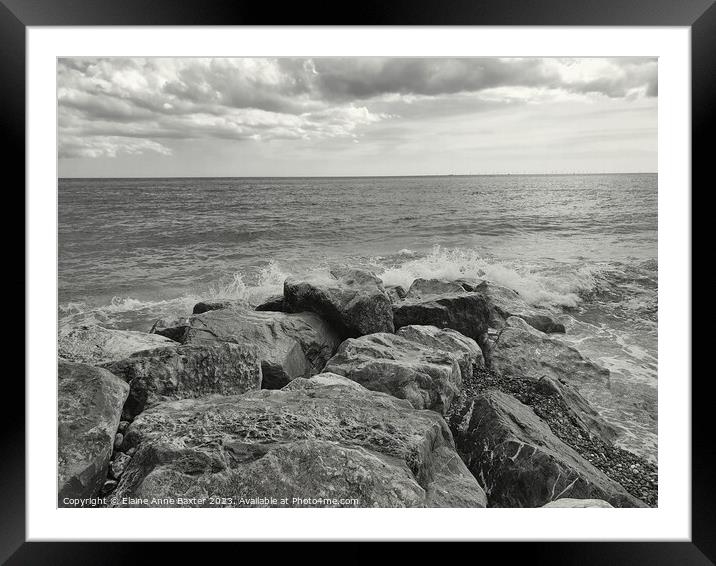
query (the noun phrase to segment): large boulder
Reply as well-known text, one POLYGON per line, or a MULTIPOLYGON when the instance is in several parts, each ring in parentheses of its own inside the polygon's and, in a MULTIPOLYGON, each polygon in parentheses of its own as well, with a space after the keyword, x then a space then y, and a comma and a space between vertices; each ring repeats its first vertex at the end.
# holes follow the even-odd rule
POLYGON ((340 341, 334 329, 314 313, 298 313, 294 314, 223 309, 192 316, 186 325, 178 329, 169 329, 181 344, 210 344, 218 342, 228 342, 254 345, 261 363, 263 377, 262 388, 280 388, 296 377, 306 377, 319 373, 336 350, 340 341))
POLYGON ((594 384, 609 384, 609 370, 598 365, 584 356, 576 349, 558 338, 549 336, 536 330, 519 317, 509 317, 504 328, 500 332, 485 353, 491 368, 504 375, 518 375, 538 379, 545 376, 568 383, 586 382, 594 384))
POLYGON ((327 362, 324 371, 339 374, 359 383, 370 390, 383 392, 408 401, 417 409, 427 408, 443 413, 447 411, 454 396, 459 392, 462 380, 458 357, 446 351, 424 346, 417 342, 394 334, 377 333, 343 341, 334 357, 327 362))
POLYGON ((265 300, 255 307, 256 312, 257 311, 287 312, 285 303, 284 298, 282 294, 278 295, 273 295, 265 299, 265 300))
POLYGON ((473 289, 487 299, 490 311, 490 326, 497 329, 504 327, 508 318, 514 316, 521 318, 534 328, 546 333, 565 333, 565 326, 555 318, 548 310, 535 307, 526 302, 516 291, 487 281, 483 281, 473 289))
POLYGON ((308 311, 316 313, 331 323, 342 338, 355 337, 378 332, 394 332, 391 300, 386 292, 380 279, 370 272, 357 269, 333 269, 329 276, 319 275, 301 279, 290 277, 284 282, 285 309, 292 312, 308 311))
POLYGON ((481 294, 467 292, 430 296, 423 298, 406 299, 393 306, 394 324, 396 329, 410 325, 429 325, 441 328, 451 328, 479 342, 487 331, 490 314, 485 298, 481 294))
POLYGON ((629 494, 623 487, 609 478, 554 435, 547 424, 537 417, 531 409, 513 397, 493 389, 476 397, 466 406, 461 414, 456 414, 451 421, 456 445, 465 463, 486 490, 491 507, 539 507, 563 497, 606 500, 615 507, 646 507, 646 504, 629 494))
POLYGON ((322 374, 311 379, 296 379, 282 390, 249 392, 243 395, 165 402, 141 413, 127 429, 125 446, 136 449, 113 496, 117 507, 227 506, 246 507, 485 507, 485 493, 456 454, 449 428, 436 412, 414 410, 406 401, 368 390, 338 375, 322 374))
POLYGON ((202 314, 214 310, 221 310, 226 309, 241 310, 248 307, 248 302, 241 300, 237 300, 225 299, 227 300, 206 301, 202 301, 195 304, 193 308, 192 314, 202 314))
POLYGON ((262 378, 261 363, 253 346, 228 343, 216 343, 203 345, 185 345, 174 348, 163 348, 137 353, 126 359, 106 365, 106 369, 123 378, 130 386, 130 393, 124 408, 124 416, 131 419, 147 407, 166 400, 200 397, 212 394, 234 395, 261 388, 262 378))
POLYGON ((452 280, 434 279, 427 279, 419 278, 414 280, 407 292, 405 298, 416 299, 445 294, 462 293, 467 290, 464 285, 457 281, 452 280))
POLYGON ((74 498, 88 498, 97 495, 107 477, 107 471, 123 405, 127 397, 129 387, 126 382, 106 370, 87 365, 59 360, 58 365, 58 479, 59 505, 64 506, 63 500, 67 497, 74 498))
POLYGON ((60 329, 58 337, 58 355, 67 361, 97 365, 126 358, 136 352, 163 347, 171 347, 177 345, 174 341, 164 336, 145 332, 110 329, 94 325, 86 325, 77 327, 64 327, 60 329))
POLYGON ((434 326, 424 325, 409 325, 399 329, 396 334, 402 337, 430 348, 449 352, 457 357, 463 381, 472 379, 474 366, 485 367, 481 349, 475 341, 452 329, 440 329, 434 326))

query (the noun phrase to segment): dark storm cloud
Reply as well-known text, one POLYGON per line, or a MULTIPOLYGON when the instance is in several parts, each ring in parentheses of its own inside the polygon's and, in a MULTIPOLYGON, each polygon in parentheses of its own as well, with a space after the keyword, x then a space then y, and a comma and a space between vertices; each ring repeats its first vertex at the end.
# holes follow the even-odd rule
POLYGON ((611 98, 652 97, 657 95, 657 60, 630 58, 601 60, 466 58, 365 58, 266 59, 254 58, 182 59, 155 58, 61 59, 58 64, 60 150, 61 157, 91 157, 150 151, 166 154, 172 153, 166 140, 179 139, 195 140, 209 138, 236 140, 309 139, 354 138, 376 123, 400 117, 416 119, 486 110, 506 104, 523 104, 548 92, 582 96, 601 96, 611 98))

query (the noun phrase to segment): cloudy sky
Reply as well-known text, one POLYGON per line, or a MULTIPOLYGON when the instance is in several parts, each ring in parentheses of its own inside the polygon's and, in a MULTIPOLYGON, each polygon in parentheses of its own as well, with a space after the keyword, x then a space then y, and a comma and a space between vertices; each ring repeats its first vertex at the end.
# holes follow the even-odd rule
POLYGON ((657 169, 657 60, 641 58, 596 59, 534 58, 509 59, 495 58, 220 58, 74 59, 58 60, 59 172, 61 177, 390 175, 583 172, 651 172, 657 169))

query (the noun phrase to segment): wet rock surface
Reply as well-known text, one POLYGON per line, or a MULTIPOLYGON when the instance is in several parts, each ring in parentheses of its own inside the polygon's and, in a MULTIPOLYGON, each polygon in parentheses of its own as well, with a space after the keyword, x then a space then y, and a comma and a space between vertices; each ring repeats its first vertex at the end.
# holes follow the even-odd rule
POLYGON ((385 290, 381 280, 372 273, 364 270, 337 268, 331 271, 328 277, 318 276, 301 279, 289 277, 284 284, 284 298, 287 311, 295 312, 309 311, 320 315, 333 326, 341 338, 357 337, 378 332, 394 332, 391 300, 385 290))
POLYGON ((489 344, 489 366, 498 373, 532 378, 536 380, 546 376, 557 380, 575 384, 585 382, 608 385, 609 381, 609 371, 593 362, 584 356, 575 348, 561 340, 534 329, 519 317, 509 317, 506 322, 506 326, 497 333, 495 340, 489 344))
POLYGON ((455 330, 479 342, 481 335, 487 332, 490 313, 485 299, 478 293, 457 293, 431 296, 425 298, 407 299, 393 305, 393 312, 395 328, 412 325, 428 325, 455 330))

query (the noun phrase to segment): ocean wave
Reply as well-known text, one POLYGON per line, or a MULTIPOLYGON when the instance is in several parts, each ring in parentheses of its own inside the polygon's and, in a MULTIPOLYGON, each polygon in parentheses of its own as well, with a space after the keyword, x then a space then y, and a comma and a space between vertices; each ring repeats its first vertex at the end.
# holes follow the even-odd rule
POLYGON ((561 266, 555 271, 552 265, 548 270, 543 266, 521 264, 517 262, 504 261, 481 254, 475 250, 459 248, 445 248, 435 245, 430 252, 425 255, 383 269, 379 274, 385 285, 400 285, 407 289, 416 278, 432 278, 449 280, 466 279, 487 279, 495 283, 515 290, 528 302, 536 306, 575 307, 581 301, 580 293, 594 287, 600 266, 579 266, 567 265, 561 266))

